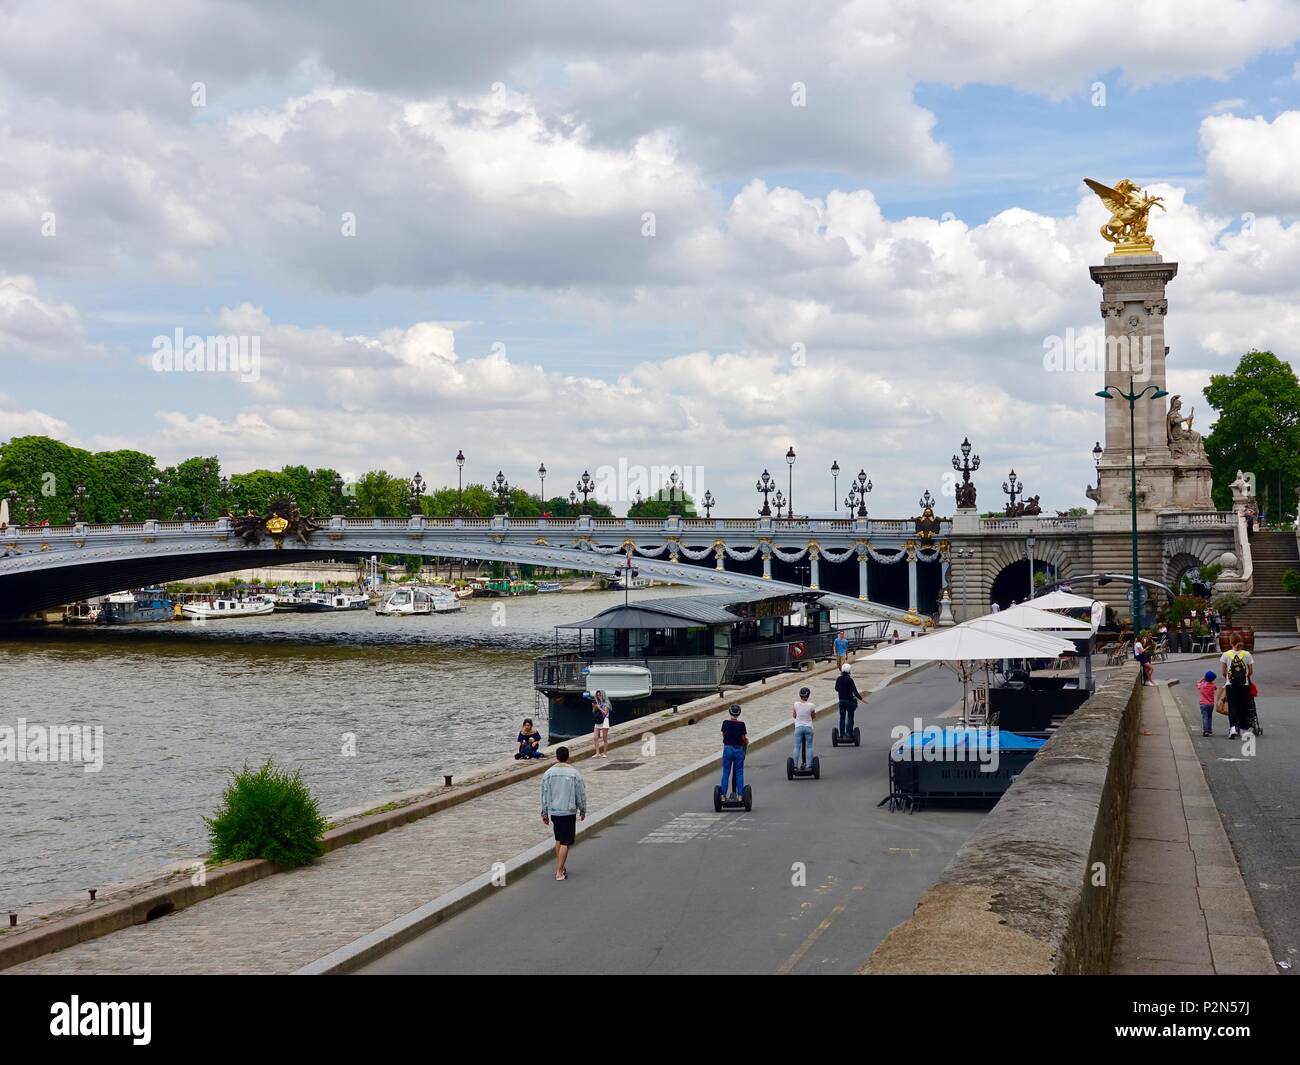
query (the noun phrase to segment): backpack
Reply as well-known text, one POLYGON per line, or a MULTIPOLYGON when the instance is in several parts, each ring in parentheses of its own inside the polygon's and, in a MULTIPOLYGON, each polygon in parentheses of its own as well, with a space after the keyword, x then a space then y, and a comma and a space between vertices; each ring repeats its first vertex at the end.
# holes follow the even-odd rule
POLYGON ((1244 687, 1249 681, 1247 666, 1244 654, 1240 652, 1233 652, 1230 658, 1228 666, 1228 683, 1234 687, 1244 687))

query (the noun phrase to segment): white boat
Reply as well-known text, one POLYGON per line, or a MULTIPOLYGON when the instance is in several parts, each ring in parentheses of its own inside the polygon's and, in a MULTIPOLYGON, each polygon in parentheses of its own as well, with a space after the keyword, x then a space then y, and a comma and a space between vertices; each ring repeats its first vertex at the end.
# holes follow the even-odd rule
POLYGON ((260 598, 242 599, 219 598, 210 601, 187 603, 182 606, 182 614, 186 617, 203 620, 267 615, 274 612, 274 602, 269 599, 260 598))
POLYGON ((651 587, 654 583, 651 579, 640 575, 628 579, 624 573, 618 571, 606 579, 606 590, 640 589, 651 587))
POLYGON ((553 593, 561 591, 562 587, 560 581, 536 581, 537 593, 553 593))
POLYGON ((368 609, 371 601, 366 594, 344 593, 314 594, 299 608, 303 612, 330 612, 368 609))
POLYGON ((461 609, 461 603, 455 594, 449 589, 438 587, 404 587, 391 592, 376 608, 376 615, 384 616, 424 615, 455 612, 461 609))

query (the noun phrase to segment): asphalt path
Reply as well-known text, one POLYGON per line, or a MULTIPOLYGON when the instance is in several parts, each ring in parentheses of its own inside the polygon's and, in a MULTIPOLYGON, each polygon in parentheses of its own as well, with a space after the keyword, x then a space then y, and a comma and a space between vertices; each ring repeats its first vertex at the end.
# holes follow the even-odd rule
POLYGON ((1208 669, 1220 670, 1216 660, 1156 664, 1156 677, 1177 677, 1180 683, 1172 689, 1201 761, 1213 795, 1276 962, 1289 961, 1291 967, 1278 970, 1293 975, 1300 971, 1300 650, 1282 650, 1255 655, 1255 678, 1261 691, 1256 704, 1264 734, 1258 738, 1253 755, 1239 741, 1227 739, 1227 717, 1215 715, 1214 736, 1203 739, 1195 681, 1208 669))
MULTIPOLYGON (((749 754, 745 780, 754 787, 754 810, 716 814, 712 807, 713 775, 687 784, 621 819, 580 836, 569 857, 569 880, 556 883, 551 862, 361 970, 377 974, 488 973, 553 974, 852 973, 891 929, 910 915, 919 896, 932 884, 983 816, 984 809, 926 809, 911 815, 876 806, 887 792, 890 729, 920 716, 928 725, 960 698, 960 685, 949 672, 932 669, 872 695, 856 716, 864 737, 861 748, 831 748, 828 734, 837 714, 818 714, 815 745, 822 766, 822 779, 785 779, 785 762, 793 742, 783 737, 749 754)), ((596 771, 584 760, 582 772, 596 771)))

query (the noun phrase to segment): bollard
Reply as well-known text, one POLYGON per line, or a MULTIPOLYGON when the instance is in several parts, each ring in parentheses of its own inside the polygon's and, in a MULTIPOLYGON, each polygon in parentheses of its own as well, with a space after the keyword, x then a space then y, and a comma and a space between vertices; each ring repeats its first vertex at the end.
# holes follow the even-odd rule
POLYGON ((9 912, 9 927, 13 928, 17 926, 18 916, 16 912, 9 912))
POLYGON ((90 901, 95 901, 96 897, 97 889, 88 889, 89 891, 90 901))
POLYGON ((444 787, 452 787, 452 774, 444 774, 444 787))

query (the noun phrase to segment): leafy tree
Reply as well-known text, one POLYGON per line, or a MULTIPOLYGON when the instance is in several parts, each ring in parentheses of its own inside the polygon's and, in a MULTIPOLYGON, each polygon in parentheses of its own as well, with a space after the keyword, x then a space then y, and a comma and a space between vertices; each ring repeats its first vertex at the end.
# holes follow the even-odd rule
POLYGON ((36 521, 47 520, 53 523, 65 523, 74 504, 74 491, 79 483, 87 489, 87 518, 95 521, 95 500, 101 488, 92 453, 43 436, 13 438, 0 449, 0 492, 17 491, 24 502, 29 497, 34 498, 37 508, 36 521))
POLYGON ((190 458, 173 467, 168 467, 162 471, 160 478, 163 486, 162 517, 169 519, 178 507, 182 509, 186 517, 202 516, 205 509, 210 518, 215 518, 221 513, 220 480, 220 462, 215 456, 190 458))
POLYGON ((95 453, 92 458, 95 479, 94 496, 90 502, 98 521, 111 522, 118 520, 123 510, 129 510, 133 520, 140 521, 148 517, 148 502, 145 495, 146 485, 159 476, 154 457, 132 450, 95 453))
POLYGON ((1255 473, 1262 508, 1281 519, 1296 515, 1296 488, 1300 483, 1300 383, 1292 366, 1270 352, 1253 350, 1242 357, 1232 374, 1213 375, 1205 392, 1206 399, 1220 415, 1205 440, 1207 454, 1213 466, 1215 504, 1224 510, 1232 506, 1230 485, 1239 469, 1255 473))
POLYGON ((398 517, 408 515, 410 495, 409 483, 406 479, 392 476, 385 471, 369 471, 358 480, 356 488, 356 514, 363 516, 386 517, 398 517))
POLYGON ((632 504, 628 509, 627 516, 633 518, 666 518, 674 512, 683 517, 695 517, 697 513, 693 499, 683 491, 674 491, 675 505, 670 501, 670 490, 661 488, 651 497, 632 504))

